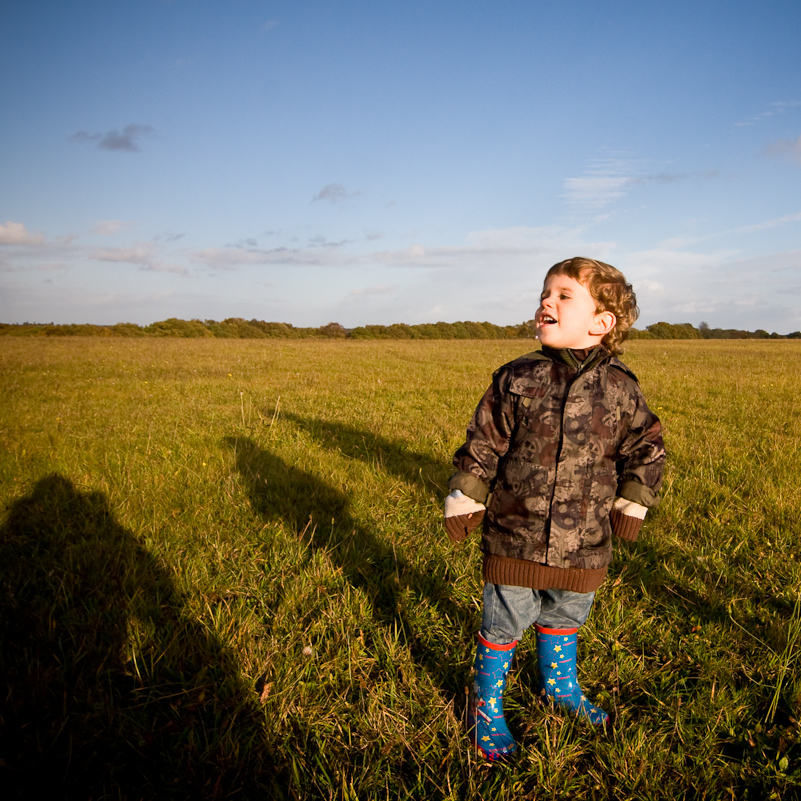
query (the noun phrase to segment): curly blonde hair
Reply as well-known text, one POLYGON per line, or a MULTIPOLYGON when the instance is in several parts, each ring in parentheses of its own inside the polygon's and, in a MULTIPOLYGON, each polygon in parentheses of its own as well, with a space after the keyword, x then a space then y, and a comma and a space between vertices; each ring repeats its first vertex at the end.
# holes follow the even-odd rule
POLYGON ((596 302, 597 313, 608 311, 615 315, 616 323, 610 332, 603 338, 602 343, 612 354, 617 355, 623 352, 622 344, 628 336, 630 330, 639 315, 636 298, 632 286, 621 272, 609 264, 597 260, 581 257, 575 257, 555 264, 549 269, 545 280, 554 275, 564 275, 584 285, 596 302))

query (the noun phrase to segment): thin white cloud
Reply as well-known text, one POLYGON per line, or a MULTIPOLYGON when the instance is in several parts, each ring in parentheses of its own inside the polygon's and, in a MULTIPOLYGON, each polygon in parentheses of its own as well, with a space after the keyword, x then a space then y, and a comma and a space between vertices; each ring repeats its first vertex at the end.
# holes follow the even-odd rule
POLYGON ((110 236, 116 233, 120 230, 128 226, 130 224, 120 220, 107 220, 105 221, 98 221, 92 229, 93 233, 103 236, 110 236))
POLYGON ((787 224, 797 222, 801 222, 801 212, 787 215, 782 217, 767 221, 736 229, 735 233, 747 233, 775 228, 787 224))
POLYGON ((687 180, 706 180, 718 177, 717 171, 712 170, 687 173, 664 172, 650 173, 640 171, 641 162, 635 160, 611 158, 597 160, 582 176, 565 178, 563 196, 574 208, 592 211, 600 209, 623 197, 633 188, 650 184, 671 184, 687 180))
POLYGON ((593 209, 603 207, 625 195, 626 189, 631 183, 630 177, 606 175, 586 175, 576 178, 568 178, 564 181, 565 195, 570 203, 574 205, 593 209))
POLYGON ((346 300, 355 301, 365 301, 380 296, 394 295, 397 291, 397 286, 380 285, 370 287, 358 288, 351 290, 346 297, 346 300))
POLYGON ((674 323, 691 322, 696 325, 704 320, 717 327, 751 330, 768 327, 764 321, 771 320, 775 330, 786 333, 797 328, 801 318, 801 312, 794 303, 785 301, 785 296, 796 294, 799 284, 798 274, 801 270, 801 250, 745 257, 730 249, 707 252, 656 249, 628 254, 615 263, 633 283, 642 313, 641 321, 643 326, 662 320, 674 323), (754 275, 774 275, 770 280, 754 283, 754 275))
POLYGON ((154 239, 158 242, 162 242, 171 243, 179 240, 185 236, 183 233, 174 233, 168 231, 158 235, 154 239))
POLYGON ((185 276, 189 275, 188 271, 183 265, 171 262, 153 261, 150 265, 143 268, 156 272, 171 273, 185 276))
POLYGON ((90 251, 89 258, 96 261, 103 261, 115 263, 127 263, 137 265, 142 269, 157 272, 164 272, 188 275, 188 271, 182 265, 163 261, 157 258, 159 249, 155 243, 137 243, 128 247, 97 249, 90 251))
POLYGON ((353 241, 351 240, 330 241, 324 235, 318 235, 308 240, 307 247, 322 248, 341 248, 353 241))
POLYGON ((128 247, 124 247, 100 249, 96 249, 91 253, 90 258, 94 260, 102 261, 132 263, 141 265, 147 264, 153 259, 156 249, 152 243, 138 243, 128 247))
POLYGON ((656 251, 680 251, 702 242, 740 234, 754 233, 779 227, 785 225, 801 222, 801 212, 797 212, 774 219, 726 230, 711 232, 702 236, 692 237, 676 237, 663 240, 657 243, 656 251))
POLYGON ((581 176, 565 178, 563 196, 572 207, 582 210, 596 210, 608 205, 625 194, 634 176, 641 172, 640 161, 629 158, 624 155, 594 159, 581 176))
POLYGON ((210 268, 228 270, 250 265, 272 265, 285 266, 292 265, 315 266, 336 266, 349 263, 349 259, 343 255, 336 249, 297 249, 281 247, 271 249, 257 248, 248 249, 232 247, 230 248, 207 248, 192 252, 189 258, 193 263, 202 264, 210 268))
POLYGON ((44 243, 45 239, 44 234, 37 232, 29 232, 22 223, 7 221, 5 225, 0 224, 0 245, 36 246, 44 243))
POLYGON ((612 246, 607 242, 586 242, 583 229, 553 226, 539 228, 517 227, 506 229, 479 231, 468 235, 465 245, 430 247, 417 243, 405 248, 364 253, 354 253, 341 246, 347 243, 330 243, 325 247, 315 246, 304 248, 208 248, 192 252, 189 257, 192 262, 214 269, 231 269, 251 265, 280 266, 312 266, 338 268, 361 267, 424 268, 436 269, 457 268, 467 270, 501 270, 564 258, 565 252, 571 255, 590 254, 603 259, 612 246))
POLYGON ((754 115, 750 118, 744 121, 736 122, 734 127, 748 127, 756 125, 764 120, 784 114, 787 109, 796 108, 801 106, 801 101, 777 101, 769 105, 767 109, 754 115))
POLYGON ((706 180, 718 178, 719 174, 716 170, 701 171, 688 173, 668 173, 666 172, 636 176, 632 177, 629 182, 631 186, 637 186, 651 183, 664 184, 670 184, 687 180, 706 180))

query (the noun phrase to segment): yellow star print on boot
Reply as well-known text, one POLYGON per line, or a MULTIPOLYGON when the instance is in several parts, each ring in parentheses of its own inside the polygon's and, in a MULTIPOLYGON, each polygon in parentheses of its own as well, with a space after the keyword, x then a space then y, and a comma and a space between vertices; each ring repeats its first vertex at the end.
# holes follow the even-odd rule
POLYGON ((507 726, 504 715, 502 697, 517 642, 506 645, 497 645, 489 642, 479 635, 474 665, 474 683, 468 706, 468 735, 471 741, 487 760, 504 759, 516 751, 517 745, 507 726))
POLYGON ((577 679, 576 653, 577 649, 577 628, 567 629, 552 629, 537 625, 536 629, 539 667, 542 694, 558 705, 588 719, 593 725, 606 727, 609 723, 609 717, 604 710, 590 703, 582 691, 577 679))

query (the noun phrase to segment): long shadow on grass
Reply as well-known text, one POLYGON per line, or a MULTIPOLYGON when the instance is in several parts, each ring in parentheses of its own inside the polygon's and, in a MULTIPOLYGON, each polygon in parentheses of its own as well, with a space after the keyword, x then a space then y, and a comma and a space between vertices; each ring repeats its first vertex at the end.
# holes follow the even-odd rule
POLYGON ((0 779, 6 798, 36 795, 38 789, 58 798, 219 798, 263 792, 276 776, 274 766, 265 764, 264 723, 241 684, 233 658, 212 635, 188 615, 167 570, 133 535, 116 521, 103 494, 81 492, 65 477, 54 475, 38 481, 31 494, 14 502, 0 533, 0 779), (139 643, 135 656, 128 651, 131 641, 139 643))
POLYGON ((415 661, 428 672, 434 682, 447 692, 457 692, 463 684, 458 678, 461 672, 459 655, 471 624, 469 611, 452 601, 447 565, 429 565, 430 569, 423 572, 398 555, 391 542, 386 542, 358 522, 350 512, 348 497, 315 476, 289 464, 275 454, 260 447, 251 438, 231 437, 224 440, 235 454, 237 470, 245 481, 252 506, 265 522, 282 522, 304 535, 310 549, 322 549, 337 565, 350 585, 363 591, 370 600, 374 619, 383 626, 402 631, 415 661), (441 632, 433 635, 431 631, 418 631, 410 620, 408 605, 418 603, 421 598, 436 607, 441 632), (411 599, 403 595, 411 590, 411 599))
MULTIPOLYGON (((731 612, 726 599, 731 596, 752 598, 758 608, 772 609, 779 613, 784 624, 777 631, 775 626, 759 632, 759 636, 767 640, 772 647, 782 650, 786 639, 786 625, 792 615, 793 607, 773 596, 756 580, 751 584, 744 580, 728 580, 725 593, 715 586, 713 577, 709 576, 706 595, 700 595, 689 588, 689 581, 677 587, 668 566, 673 563, 673 574, 687 572, 687 562, 668 548, 655 543, 640 542, 627 548, 638 557, 629 561, 626 581, 641 582, 664 609, 670 609, 676 620, 686 620, 688 630, 696 623, 720 623, 728 627, 731 621, 731 612)), ((361 460, 418 487, 426 496, 444 486, 447 478, 447 466, 423 454, 410 450, 404 442, 391 440, 375 433, 339 423, 304 417, 285 411, 283 417, 311 436, 323 447, 351 458, 361 460)), ((741 626, 751 629, 757 621, 740 619, 741 626)), ((750 680, 741 676, 743 682, 750 680)))
POLYGON ((314 438, 325 448, 365 462, 371 465, 380 465, 382 470, 418 487, 421 492, 439 494, 443 492, 452 469, 441 460, 434 460, 430 456, 409 449, 405 442, 392 440, 378 434, 342 424, 316 419, 308 419, 284 410, 281 415, 314 438))

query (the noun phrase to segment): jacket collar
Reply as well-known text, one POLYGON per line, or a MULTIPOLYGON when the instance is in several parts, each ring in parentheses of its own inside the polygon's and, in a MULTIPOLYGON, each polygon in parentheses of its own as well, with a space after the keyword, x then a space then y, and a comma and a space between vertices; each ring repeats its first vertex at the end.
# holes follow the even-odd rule
POLYGON ((585 351, 568 349, 555 349, 543 346, 540 352, 545 356, 551 360, 559 362, 579 372, 583 372, 590 369, 603 360, 611 355, 603 345, 599 345, 585 351))

